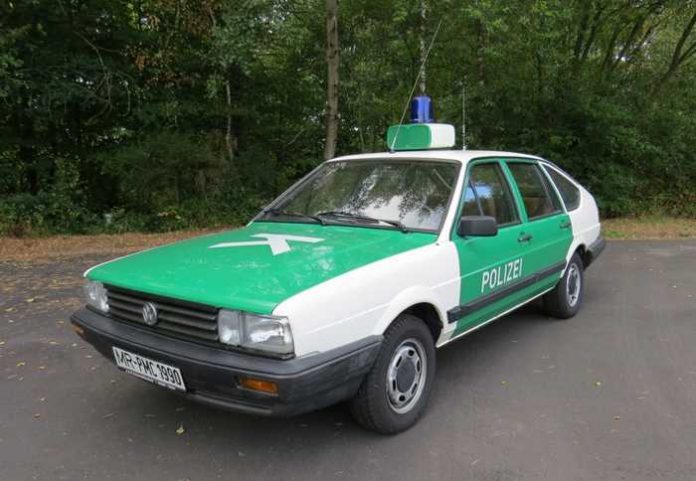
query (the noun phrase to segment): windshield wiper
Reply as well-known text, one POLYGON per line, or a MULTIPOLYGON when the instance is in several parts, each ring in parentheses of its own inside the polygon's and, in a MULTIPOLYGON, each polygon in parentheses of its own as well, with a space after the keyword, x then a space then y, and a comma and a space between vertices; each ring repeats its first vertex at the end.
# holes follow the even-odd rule
POLYGON ((297 212, 287 211, 280 209, 273 208, 269 209, 263 210, 263 215, 270 214, 273 216, 281 216, 301 218, 309 219, 314 221, 322 225, 326 225, 325 221, 321 217, 312 215, 305 214, 297 212))
POLYGON ((393 226, 399 229, 406 234, 410 230, 401 222, 397 220, 390 220, 371 217, 353 213, 344 211, 327 211, 316 214, 316 217, 328 216, 339 217, 345 217, 361 221, 376 223, 385 223, 393 226))

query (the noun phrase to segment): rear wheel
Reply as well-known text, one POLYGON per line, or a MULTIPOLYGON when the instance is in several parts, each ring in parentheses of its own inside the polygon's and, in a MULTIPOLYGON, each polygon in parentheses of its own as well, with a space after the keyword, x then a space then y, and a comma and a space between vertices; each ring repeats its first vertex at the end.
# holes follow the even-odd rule
POLYGON ((415 424, 424 411, 428 400, 435 372, 435 351, 433 338, 431 332, 422 320, 410 314, 403 314, 386 331, 382 347, 373 367, 364 380, 357 394, 351 401, 351 411, 357 422, 368 429, 384 434, 394 434, 405 430, 415 424))
POLYGON ((558 318, 565 319, 572 317, 578 312, 581 306, 584 294, 584 280, 583 263, 577 251, 572 257, 566 268, 564 275, 554 289, 544 296, 544 304, 546 312, 550 315, 558 318))

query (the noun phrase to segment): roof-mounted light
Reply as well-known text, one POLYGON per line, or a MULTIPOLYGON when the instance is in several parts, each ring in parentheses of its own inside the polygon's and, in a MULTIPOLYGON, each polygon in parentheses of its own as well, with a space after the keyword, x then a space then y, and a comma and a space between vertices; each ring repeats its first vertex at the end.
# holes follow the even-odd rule
POLYGON ((398 151, 437 149, 450 148, 455 145, 455 130, 454 126, 447 124, 422 123, 419 124, 393 125, 389 127, 387 134, 387 143, 390 150, 398 151))
POLYGON ((387 134, 387 144, 390 151, 406 151, 452 148, 456 142, 454 126, 447 124, 435 123, 432 100, 427 95, 421 95, 413 99, 411 103, 411 124, 390 125, 387 134))
POLYGON ((414 97, 411 103, 411 123, 433 123, 435 122, 433 110, 433 104, 431 98, 425 95, 414 97))

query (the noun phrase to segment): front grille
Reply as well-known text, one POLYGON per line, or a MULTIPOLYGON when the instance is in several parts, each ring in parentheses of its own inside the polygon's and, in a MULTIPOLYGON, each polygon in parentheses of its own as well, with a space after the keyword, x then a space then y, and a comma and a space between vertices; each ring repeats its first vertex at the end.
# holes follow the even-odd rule
POLYGON ((218 309, 210 306, 162 297, 106 285, 110 316, 118 320, 136 324, 141 327, 176 337, 199 341, 214 342, 218 340, 217 323, 217 315, 218 309), (143 307, 146 302, 151 302, 156 306, 158 314, 158 322, 153 326, 147 325, 143 319, 143 307))

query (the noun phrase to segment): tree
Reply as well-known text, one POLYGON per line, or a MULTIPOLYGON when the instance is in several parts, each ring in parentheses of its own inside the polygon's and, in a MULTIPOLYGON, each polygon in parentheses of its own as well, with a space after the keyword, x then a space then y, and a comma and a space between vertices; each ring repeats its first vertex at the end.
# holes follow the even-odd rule
POLYGON ((605 216, 653 212, 696 216, 696 118, 695 5, 694 0, 468 0, 428 0, 428 18, 422 19, 420 3, 412 0, 350 0, 339 5, 337 0, 43 0, 21 1, 0 2, 0 233, 80 232, 107 228, 97 221, 105 213, 115 214, 111 229, 157 230, 244 222, 260 207, 337 150, 347 153, 385 151, 385 128, 399 121, 420 65, 420 37, 443 21, 428 60, 428 94, 433 98, 438 122, 461 123, 461 90, 466 85, 469 148, 513 150, 543 155, 561 164, 595 193, 605 216))
POLYGON ((669 65, 664 73, 660 78, 657 84, 657 89, 661 89, 676 73, 683 64, 696 55, 696 39, 689 40, 696 26, 696 8, 692 7, 691 11, 687 10, 687 12, 690 16, 674 48, 669 65))
POLYGON ((338 19, 338 9, 337 0, 326 0, 326 51, 327 73, 326 132, 324 158, 328 159, 335 156, 337 141, 339 121, 339 46, 338 19))

